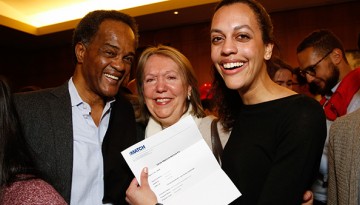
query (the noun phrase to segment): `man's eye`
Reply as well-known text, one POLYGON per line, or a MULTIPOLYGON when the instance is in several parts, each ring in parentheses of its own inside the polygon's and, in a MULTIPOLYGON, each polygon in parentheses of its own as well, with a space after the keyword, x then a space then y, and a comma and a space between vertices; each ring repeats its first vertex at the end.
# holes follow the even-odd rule
POLYGON ((245 42, 250 40, 250 36, 246 34, 241 34, 237 36, 237 40, 238 38, 239 40, 244 42, 245 40, 245 42))
POLYGON ((105 50, 105 53, 106 55, 111 57, 116 56, 116 53, 112 51, 107 50, 106 52, 105 50))
POLYGON ((124 60, 126 62, 130 64, 132 64, 134 61, 134 57, 132 56, 127 56, 129 57, 125 57, 124 60))
POLYGON ((212 44, 213 43, 216 43, 222 40, 222 38, 218 36, 214 37, 211 39, 212 44))

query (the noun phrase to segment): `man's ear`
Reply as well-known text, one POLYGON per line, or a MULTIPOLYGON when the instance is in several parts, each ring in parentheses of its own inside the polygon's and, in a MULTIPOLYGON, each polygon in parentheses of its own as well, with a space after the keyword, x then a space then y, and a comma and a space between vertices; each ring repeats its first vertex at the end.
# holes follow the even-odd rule
POLYGON ((264 59, 267 60, 269 60, 271 58, 274 45, 273 43, 268 43, 265 47, 264 59))
POLYGON ((86 47, 83 43, 79 42, 75 45, 75 52, 77 60, 77 62, 82 63, 83 61, 86 49, 86 47))
POLYGON ((343 59, 343 51, 342 53, 341 49, 335 48, 334 50, 333 48, 333 52, 330 55, 332 62, 334 65, 338 65, 343 59))

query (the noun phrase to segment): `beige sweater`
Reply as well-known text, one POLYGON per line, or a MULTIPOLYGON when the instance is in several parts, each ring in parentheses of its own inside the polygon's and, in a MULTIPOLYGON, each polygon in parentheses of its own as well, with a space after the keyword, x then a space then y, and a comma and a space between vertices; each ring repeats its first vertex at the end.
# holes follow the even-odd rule
MULTIPOLYGON (((212 120, 216 117, 212 116, 207 116, 203 118, 197 118, 196 116, 192 116, 198 127, 200 132, 202 135, 205 141, 212 150, 211 139, 211 124, 212 120)), ((149 137, 161 131, 162 130, 162 126, 156 121, 151 117, 150 118, 145 131, 145 138, 149 137)), ((217 126, 219 134, 219 137, 223 147, 224 147, 227 142, 229 138, 230 133, 224 131, 221 124, 218 121, 217 126)), ((186 117, 190 115, 190 110, 193 108, 190 106, 188 110, 181 118, 182 118, 186 117)))
POLYGON ((359 205, 359 201, 360 159, 360 108, 358 110, 337 119, 332 125, 329 132, 329 176, 328 199, 328 205, 359 205))

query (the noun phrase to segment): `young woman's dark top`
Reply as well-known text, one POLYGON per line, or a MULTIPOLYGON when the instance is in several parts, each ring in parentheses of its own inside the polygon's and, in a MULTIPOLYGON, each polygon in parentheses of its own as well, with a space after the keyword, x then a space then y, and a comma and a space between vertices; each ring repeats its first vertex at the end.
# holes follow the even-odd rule
POLYGON ((245 205, 260 204, 281 204, 292 205, 301 204, 303 194, 305 190, 309 189, 318 171, 321 156, 326 136, 326 130, 325 117, 322 109, 319 103, 314 100, 303 95, 293 95, 288 97, 253 105, 242 105, 229 140, 224 149, 222 162, 224 170, 235 184, 242 194, 242 196, 232 203, 245 205))

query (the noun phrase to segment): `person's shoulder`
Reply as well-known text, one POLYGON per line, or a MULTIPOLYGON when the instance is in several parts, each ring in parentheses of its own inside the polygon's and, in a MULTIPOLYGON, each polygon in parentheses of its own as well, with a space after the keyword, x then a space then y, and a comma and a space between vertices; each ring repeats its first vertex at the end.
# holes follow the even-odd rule
POLYGON ((292 100, 295 108, 301 111, 303 110, 301 109, 310 110, 315 110, 322 111, 323 109, 320 103, 315 99, 310 97, 303 94, 297 94, 293 96, 292 95, 292 100))
POLYGON ((303 113, 303 114, 307 113, 316 112, 316 113, 323 112, 323 109, 319 102, 312 98, 302 94, 294 94, 296 95, 291 95, 287 97, 280 99, 280 103, 276 105, 279 109, 279 111, 284 112, 290 115, 297 115, 303 113))
POLYGON ((31 179, 27 180, 23 180, 17 181, 13 183, 8 187, 4 189, 3 198, 2 204, 42 204, 63 205, 67 204, 63 198, 60 195, 51 185, 44 181, 40 179, 31 179))
POLYGON ((334 147, 343 147, 340 149, 346 150, 358 145, 358 140, 360 136, 360 109, 359 109, 355 111, 340 117, 339 117, 331 124, 329 134, 329 142, 331 149, 337 150, 339 149, 334 149, 334 147))
POLYGON ((359 123, 360 121, 360 108, 359 108, 353 112, 347 114, 340 117, 336 119, 336 120, 332 123, 336 125, 337 124, 352 124, 359 123))
POLYGON ((47 93, 53 88, 45 88, 47 89, 42 89, 34 91, 20 92, 14 93, 14 97, 17 98, 30 98, 34 96, 39 96, 45 94, 43 93, 47 93))
POLYGON ((215 120, 218 120, 216 116, 212 115, 208 115, 202 118, 199 119, 201 120, 199 126, 200 127, 210 127, 212 122, 215 120))
POLYGON ((297 125, 304 124, 313 123, 317 124, 321 123, 325 124, 326 120, 325 114, 323 109, 320 103, 316 100, 308 96, 301 94, 295 94, 297 95, 290 96, 288 103, 289 104, 284 105, 284 107, 281 112, 286 116, 284 119, 291 121, 297 122, 297 125))
POLYGON ((217 119, 217 117, 213 115, 208 115, 203 118, 201 119, 205 122, 211 122, 216 119, 217 119))
POLYGON ((65 84, 60 86, 51 88, 47 88, 35 91, 16 93, 14 93, 14 100, 15 104, 19 107, 28 107, 28 106, 32 107, 36 107, 40 103, 44 103, 50 101, 57 101, 61 100, 70 99, 70 93, 69 93, 67 84, 65 84))
POLYGON ((307 103, 319 105, 319 102, 315 99, 304 94, 296 94, 292 96, 294 101, 301 103, 307 103))
POLYGON ((50 95, 54 95, 63 94, 61 93, 67 94, 69 93, 66 85, 63 85, 61 86, 49 88, 46 88, 34 91, 22 92, 14 93, 14 96, 15 100, 26 99, 32 99, 41 98, 50 95))

